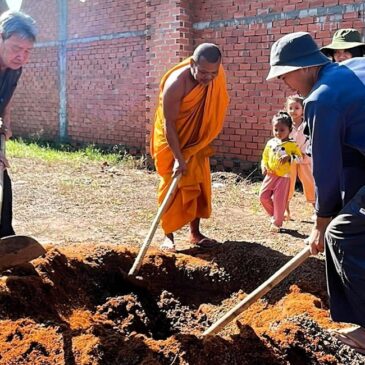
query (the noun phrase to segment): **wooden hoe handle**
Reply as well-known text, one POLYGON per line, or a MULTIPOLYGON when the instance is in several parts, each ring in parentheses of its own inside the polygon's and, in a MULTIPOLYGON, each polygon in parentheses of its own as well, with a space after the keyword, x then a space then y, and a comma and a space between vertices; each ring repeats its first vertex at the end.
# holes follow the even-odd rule
POLYGON ((169 204, 172 197, 177 189, 178 183, 181 177, 181 173, 180 175, 175 176, 172 181, 167 192, 163 201, 159 208, 157 213, 153 221, 152 225, 138 254, 135 260, 133 265, 128 274, 128 276, 135 276, 138 272, 142 264, 142 261, 153 238, 160 221, 162 215, 165 211, 169 204))
POLYGON ((262 297, 274 287, 278 284, 284 279, 294 270, 304 262, 310 255, 310 249, 308 245, 299 253, 295 256, 273 275, 260 286, 251 293, 244 299, 217 321, 210 326, 203 334, 203 336, 215 334, 222 330, 225 326, 229 323, 252 304, 262 297))

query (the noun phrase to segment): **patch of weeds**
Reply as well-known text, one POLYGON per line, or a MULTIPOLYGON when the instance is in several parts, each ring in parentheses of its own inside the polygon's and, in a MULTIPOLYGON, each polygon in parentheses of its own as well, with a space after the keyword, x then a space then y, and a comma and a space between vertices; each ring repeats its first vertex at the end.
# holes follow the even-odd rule
POLYGON ((78 145, 64 144, 53 142, 34 140, 24 140, 20 138, 7 142, 7 153, 9 157, 18 158, 28 158, 40 160, 49 164, 58 163, 71 163, 75 166, 79 166, 84 163, 93 162, 100 162, 115 166, 121 164, 124 168, 144 169, 147 165, 147 158, 143 155, 132 156, 127 149, 121 146, 105 147, 92 144, 84 145, 78 145))

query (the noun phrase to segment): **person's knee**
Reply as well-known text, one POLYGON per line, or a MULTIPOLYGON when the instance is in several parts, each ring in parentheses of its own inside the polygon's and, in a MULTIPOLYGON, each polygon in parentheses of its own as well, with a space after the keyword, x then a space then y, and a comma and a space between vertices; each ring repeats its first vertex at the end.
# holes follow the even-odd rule
POLYGON ((261 203, 265 203, 269 201, 270 200, 270 196, 269 195, 264 193, 260 193, 259 198, 261 203))

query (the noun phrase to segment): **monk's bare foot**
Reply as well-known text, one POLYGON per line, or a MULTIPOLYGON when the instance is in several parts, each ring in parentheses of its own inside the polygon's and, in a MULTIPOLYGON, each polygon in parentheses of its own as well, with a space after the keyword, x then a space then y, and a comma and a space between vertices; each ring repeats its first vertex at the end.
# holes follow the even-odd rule
POLYGON ((348 328, 342 329, 335 331, 335 337, 343 343, 349 346, 359 353, 365 354, 365 328, 361 327, 351 327, 353 328, 348 328))
POLYGON ((216 246, 217 245, 217 241, 213 239, 209 238, 205 236, 199 232, 200 233, 194 234, 190 233, 190 237, 189 239, 190 243, 198 247, 203 248, 212 248, 216 246))
POLYGON ((176 251, 175 242, 174 244, 174 239, 168 236, 165 236, 164 242, 160 245, 160 249, 164 251, 175 253, 176 251))

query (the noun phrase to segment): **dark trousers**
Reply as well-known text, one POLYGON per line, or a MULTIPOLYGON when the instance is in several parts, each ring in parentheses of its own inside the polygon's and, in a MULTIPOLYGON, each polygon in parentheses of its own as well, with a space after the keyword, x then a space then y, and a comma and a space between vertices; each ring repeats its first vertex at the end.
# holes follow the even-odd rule
POLYGON ((12 187, 10 178, 6 170, 4 172, 3 201, 1 212, 0 235, 0 237, 8 236, 10 235, 14 235, 15 233, 12 226, 12 187))
POLYGON ((325 238, 326 244, 326 259, 327 281, 330 303, 330 310, 333 321, 353 323, 365 327, 365 187, 364 185, 333 220, 332 220, 327 229, 325 238))

